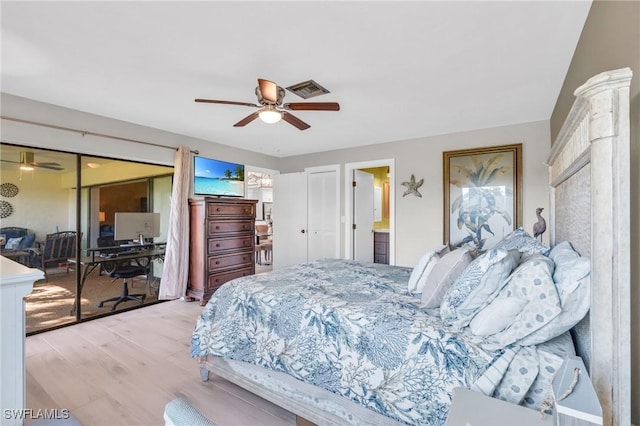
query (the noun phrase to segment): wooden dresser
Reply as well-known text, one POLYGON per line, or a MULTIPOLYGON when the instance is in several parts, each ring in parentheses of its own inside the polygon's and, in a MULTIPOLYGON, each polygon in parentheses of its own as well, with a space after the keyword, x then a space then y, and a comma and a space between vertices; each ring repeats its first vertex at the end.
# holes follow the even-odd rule
POLYGON ((186 296, 201 300, 201 305, 205 305, 211 296, 222 284, 236 278, 255 274, 255 235, 254 226, 257 200, 251 200, 236 198, 197 197, 189 199, 190 217, 190 256, 189 279, 186 296))

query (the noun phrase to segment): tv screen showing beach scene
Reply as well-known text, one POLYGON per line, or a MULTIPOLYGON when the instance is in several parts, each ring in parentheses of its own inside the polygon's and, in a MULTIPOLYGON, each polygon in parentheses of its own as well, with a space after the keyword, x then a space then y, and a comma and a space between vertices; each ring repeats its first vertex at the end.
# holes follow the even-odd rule
POLYGON ((194 156, 194 194, 201 195, 240 197, 244 197, 244 165, 196 156, 194 156))

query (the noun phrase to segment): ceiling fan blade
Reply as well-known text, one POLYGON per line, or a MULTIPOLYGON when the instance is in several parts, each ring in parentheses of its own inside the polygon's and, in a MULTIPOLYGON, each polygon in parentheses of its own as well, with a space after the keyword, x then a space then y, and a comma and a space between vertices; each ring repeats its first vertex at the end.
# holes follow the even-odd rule
POLYGON ((268 80, 262 79, 258 79, 259 88, 263 98, 265 100, 272 104, 276 104, 278 99, 278 87, 276 83, 268 80))
POLYGON ((288 110, 306 110, 329 111, 339 111, 340 107, 339 103, 335 102, 294 102, 290 103, 285 103, 282 107, 288 110))
POLYGON ((31 165, 35 167, 61 171, 65 169, 58 163, 32 163, 31 165))
POLYGON ((311 126, 306 123, 293 115, 283 110, 282 115, 282 119, 296 127, 300 130, 305 130, 309 128, 311 126))
POLYGON ((255 112, 244 118, 235 124, 234 123, 234 127, 242 127, 248 124, 254 120, 258 117, 258 111, 255 112))
POLYGON ((243 102, 229 101, 222 100, 204 99, 195 99, 195 102, 206 103, 225 104, 230 105, 234 105, 247 106, 259 108, 260 106, 256 104, 243 102))

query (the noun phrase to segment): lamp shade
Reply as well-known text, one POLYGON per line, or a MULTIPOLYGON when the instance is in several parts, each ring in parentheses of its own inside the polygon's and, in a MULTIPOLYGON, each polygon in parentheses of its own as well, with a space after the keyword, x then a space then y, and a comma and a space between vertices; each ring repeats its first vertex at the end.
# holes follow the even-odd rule
POLYGON ((106 219, 106 215, 104 211, 100 211, 99 214, 99 222, 104 222, 106 219))

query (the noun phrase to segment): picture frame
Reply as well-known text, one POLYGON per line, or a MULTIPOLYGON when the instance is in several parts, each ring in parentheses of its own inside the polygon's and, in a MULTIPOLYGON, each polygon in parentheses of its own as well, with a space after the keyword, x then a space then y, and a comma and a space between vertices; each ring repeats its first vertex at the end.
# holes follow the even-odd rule
POLYGON ((522 225, 522 143, 451 151, 443 152, 444 233, 443 241, 453 247, 458 247, 470 242, 478 251, 488 250, 509 233, 522 225))

